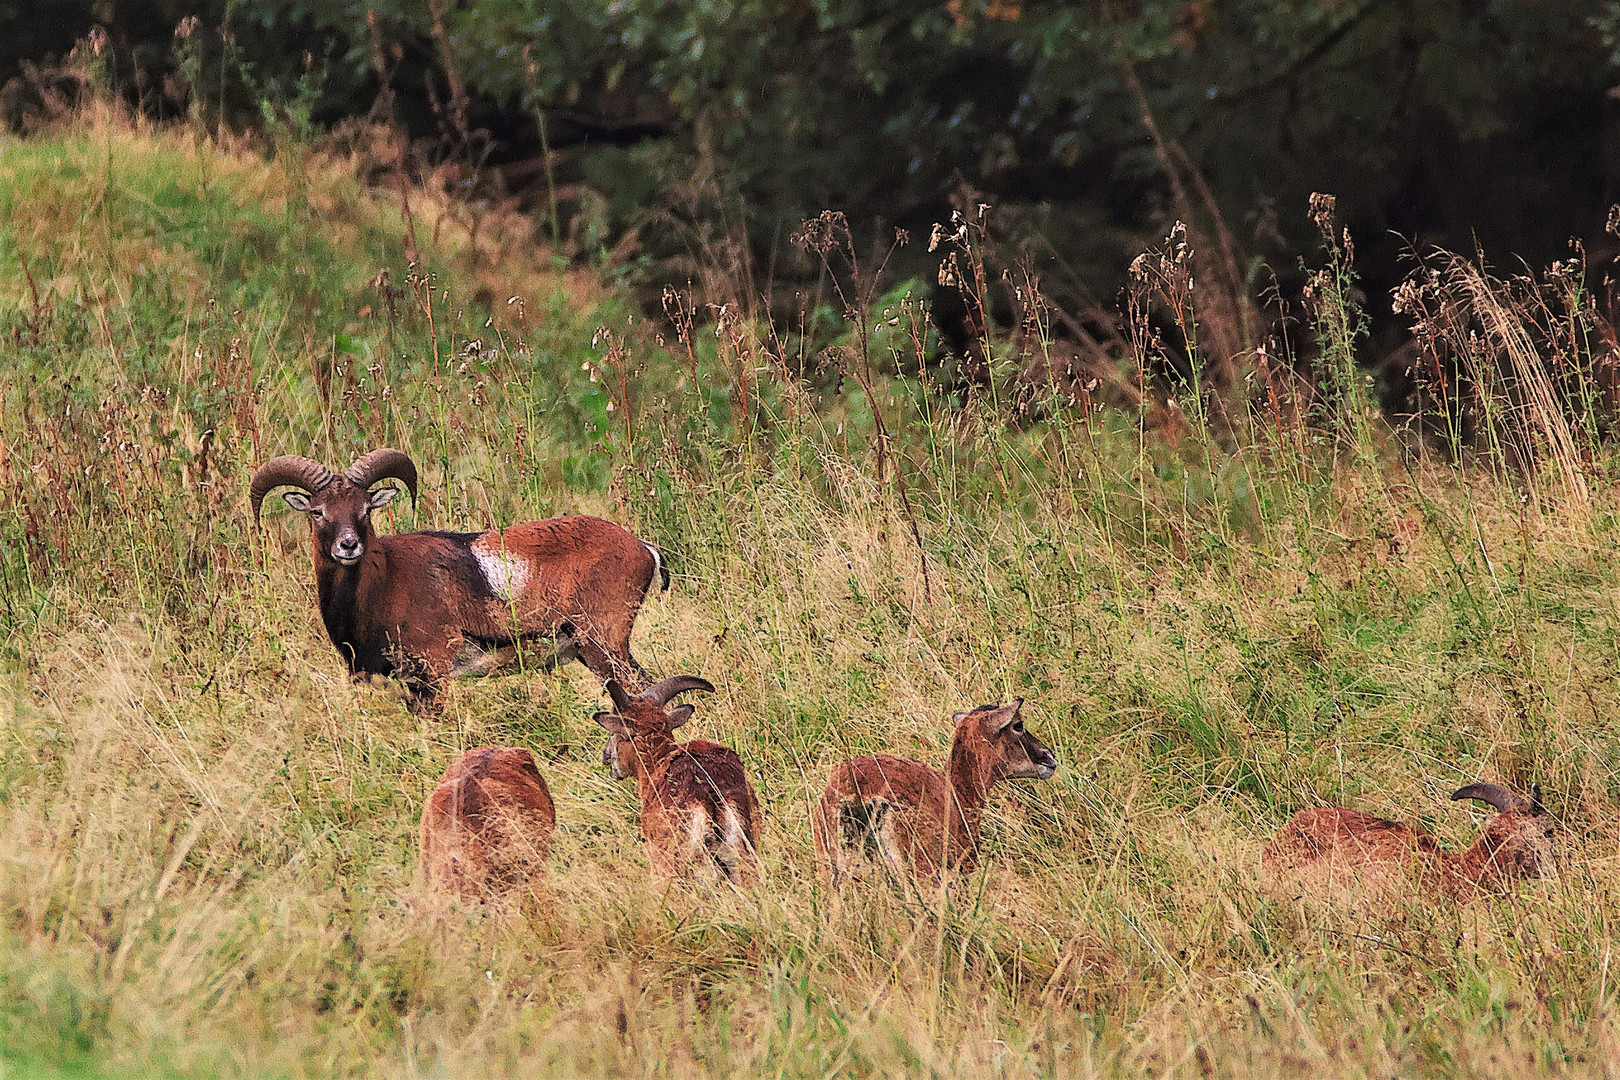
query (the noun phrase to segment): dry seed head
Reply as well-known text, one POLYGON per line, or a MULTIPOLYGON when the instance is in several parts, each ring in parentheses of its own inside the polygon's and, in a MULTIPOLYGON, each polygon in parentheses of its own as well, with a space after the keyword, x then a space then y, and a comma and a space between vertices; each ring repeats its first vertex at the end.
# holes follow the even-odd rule
POLYGON ((833 250, 842 238, 848 235, 847 221, 841 211, 823 210, 817 217, 804 221, 800 230, 789 238, 793 244, 817 255, 824 255, 833 250))
POLYGON ((1422 310, 1423 305, 1421 288, 1411 278, 1401 282, 1394 290, 1392 296, 1392 307, 1395 314, 1416 314, 1422 310))
POLYGON ((1167 239, 1167 244, 1175 261, 1181 263, 1190 253, 1187 247, 1187 228, 1184 222, 1178 219, 1173 225, 1167 239))
POLYGON ((1333 224, 1336 208, 1336 196, 1320 193, 1312 193, 1309 200, 1309 215, 1320 231, 1327 237, 1331 238, 1333 224))

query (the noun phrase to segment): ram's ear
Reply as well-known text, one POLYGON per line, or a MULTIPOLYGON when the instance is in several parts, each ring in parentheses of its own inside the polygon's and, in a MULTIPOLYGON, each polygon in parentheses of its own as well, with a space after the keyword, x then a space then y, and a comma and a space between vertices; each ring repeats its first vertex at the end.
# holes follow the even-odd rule
POLYGON ((602 711, 594 714, 593 719, 597 724, 612 734, 626 738, 631 738, 633 734, 632 729, 623 716, 607 711, 602 711))
POLYGON ((695 713, 695 706, 691 704, 682 704, 669 711, 671 729, 679 728, 688 722, 695 713))
POLYGON ((294 491, 287 491, 282 493, 282 497, 286 504, 294 510, 307 513, 310 508, 309 498, 305 493, 294 491))
POLYGON ((399 493, 400 489, 393 486, 382 486, 370 492, 368 498, 368 508, 374 510, 387 506, 399 493))

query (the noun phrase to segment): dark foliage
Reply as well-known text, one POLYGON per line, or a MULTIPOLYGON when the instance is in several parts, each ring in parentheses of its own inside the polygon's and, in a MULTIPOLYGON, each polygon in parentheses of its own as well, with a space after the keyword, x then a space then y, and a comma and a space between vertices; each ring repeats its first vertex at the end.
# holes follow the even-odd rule
MULTIPOLYGON (((967 193, 994 204, 1009 251, 1026 251, 1076 295, 1111 297, 1142 240, 1182 216, 1206 236, 1228 229, 1242 273, 1308 245, 1307 194, 1338 191, 1340 219, 1356 233, 1368 288, 1393 286, 1406 240, 1520 255, 1535 265, 1560 256, 1571 235, 1600 242, 1604 206, 1620 196, 1620 100, 1613 95, 1620 7, 1575 0, 1481 4, 1472 0, 1314 0, 1289 6, 1254 0, 1079 5, 1051 0, 953 0, 926 6, 850 0, 617 0, 486 0, 320 4, 304 0, 65 2, 0 10, 7 70, 60 55, 99 18, 110 34, 118 86, 153 112, 180 112, 192 100, 244 122, 302 83, 318 123, 374 114, 384 83, 393 91, 387 111, 437 157, 460 156, 538 210, 572 223, 573 255, 642 250, 664 258, 723 234, 747 241, 746 272, 788 283, 817 269, 785 243, 795 224, 826 206, 845 210, 858 236, 887 237, 895 224, 921 235, 967 193), (176 79, 174 28, 186 16, 198 17, 194 87, 176 79)), ((925 256, 916 244, 892 268, 917 273, 925 256)))

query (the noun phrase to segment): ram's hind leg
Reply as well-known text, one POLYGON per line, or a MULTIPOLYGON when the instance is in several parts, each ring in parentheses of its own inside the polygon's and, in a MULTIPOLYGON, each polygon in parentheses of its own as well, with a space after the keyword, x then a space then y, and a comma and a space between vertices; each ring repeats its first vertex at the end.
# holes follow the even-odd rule
MULTIPOLYGON (((614 679, 633 693, 645 688, 651 680, 643 667, 632 654, 630 646, 635 624, 647 591, 646 580, 640 581, 640 589, 626 579, 603 583, 595 594, 581 597, 580 605, 570 618, 579 642, 579 659, 602 680, 614 679)), ((646 572, 651 576, 656 572, 649 559, 646 572)))
POLYGON ((479 677, 492 674, 509 665, 516 659, 518 648, 514 643, 485 648, 474 645, 457 651, 455 663, 448 674, 450 678, 479 677))
POLYGON ((618 653, 600 643, 596 638, 581 634, 576 643, 576 657, 604 683, 611 679, 618 682, 631 693, 636 693, 645 688, 648 682, 647 673, 626 648, 618 653))
POLYGON ((714 824, 707 811, 699 807, 684 811, 677 830, 672 834, 667 865, 669 876, 689 880, 695 870, 715 866, 708 846, 714 824))

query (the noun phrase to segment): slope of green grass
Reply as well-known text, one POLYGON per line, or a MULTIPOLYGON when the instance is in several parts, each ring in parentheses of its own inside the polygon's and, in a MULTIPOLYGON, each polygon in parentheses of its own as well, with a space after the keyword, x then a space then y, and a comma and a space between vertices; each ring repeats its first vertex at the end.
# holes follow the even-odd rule
POLYGON ((1069 414, 1015 428, 983 400, 948 413, 914 384, 885 381, 815 395, 782 383, 745 329, 664 343, 588 277, 537 271, 523 237, 478 250, 448 204, 414 193, 422 267, 408 269, 398 192, 363 192, 342 164, 287 149, 274 159, 104 123, 7 145, 0 162, 0 269, 6 377, 0 409, 0 663, 0 1072, 277 1076, 396 1075, 1499 1075, 1598 1072, 1613 1058, 1617 627, 1613 491, 1594 479, 1591 511, 1391 450, 1361 467, 1254 437, 1142 446, 1132 416, 1069 414), (439 718, 409 716, 395 688, 350 686, 319 625, 301 526, 273 510, 256 533, 244 505, 250 468, 275 452, 304 452, 335 464, 383 442, 408 450, 424 469, 423 496, 389 526, 467 528, 582 509, 613 516, 669 554, 676 584, 642 613, 634 648, 659 673, 698 672, 718 683, 690 730, 737 747, 764 797, 766 882, 748 896, 651 887, 637 842, 635 791, 613 784, 598 763, 597 688, 583 668, 455 685, 439 718), (953 710, 1015 695, 1062 763, 1053 781, 1000 790, 985 829, 992 859, 946 896, 827 895, 816 876, 807 813, 833 760, 878 749, 943 761, 953 710), (1569 827, 1563 876, 1458 908, 1411 896, 1371 911, 1294 904, 1258 888, 1259 849, 1294 809, 1335 801, 1431 827, 1450 845, 1471 840, 1480 815, 1445 796, 1477 777, 1539 784, 1569 827), (546 889, 510 910, 439 910, 414 890, 416 818, 431 784, 462 749, 490 742, 532 747, 557 799, 559 824, 546 889), (880 469, 872 400, 894 438, 880 469))

